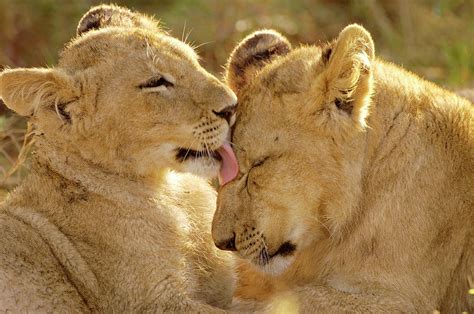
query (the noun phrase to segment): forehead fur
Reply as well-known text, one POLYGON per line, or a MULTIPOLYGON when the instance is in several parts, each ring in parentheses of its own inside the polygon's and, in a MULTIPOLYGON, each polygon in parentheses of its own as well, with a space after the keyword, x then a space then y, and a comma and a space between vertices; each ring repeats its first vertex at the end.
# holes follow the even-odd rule
POLYGON ((322 48, 317 46, 304 46, 291 51, 285 56, 273 60, 259 70, 248 84, 242 87, 239 104, 237 111, 242 115, 254 114, 254 109, 264 109, 259 107, 264 105, 260 102, 255 100, 265 96, 265 95, 278 98, 263 104, 267 107, 280 106, 281 104, 280 100, 303 93, 309 89, 314 80, 314 75, 322 72, 325 62, 321 56, 322 48), (253 106, 258 107, 252 109, 248 106, 253 106), (252 113, 247 112, 251 110, 252 113))
POLYGON ((83 70, 94 66, 123 56, 127 56, 134 51, 145 51, 150 58, 154 58, 157 52, 175 56, 180 59, 184 59, 194 63, 198 61, 198 56, 192 48, 180 41, 163 33, 151 31, 143 28, 117 27, 113 27, 90 32, 78 37, 69 43, 63 51, 60 56, 59 66, 65 69, 72 70, 83 70))
POLYGON ((262 83, 269 87, 275 87, 277 92, 295 92, 294 87, 305 85, 310 78, 305 76, 308 72, 313 70, 314 67, 321 63, 321 48, 308 46, 309 47, 301 47, 290 52, 284 57, 277 59, 263 67, 261 71, 256 75, 255 81, 262 83), (287 83, 288 85, 283 85, 280 83, 287 83), (293 86, 288 90, 289 85, 293 86))

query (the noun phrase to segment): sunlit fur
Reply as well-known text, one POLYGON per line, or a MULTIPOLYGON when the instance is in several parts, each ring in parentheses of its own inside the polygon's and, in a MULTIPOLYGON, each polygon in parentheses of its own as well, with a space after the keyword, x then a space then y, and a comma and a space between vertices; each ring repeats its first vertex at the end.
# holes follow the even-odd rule
POLYGON ((438 309, 443 313, 473 312, 472 298, 468 301, 469 278, 473 278, 474 261, 473 256, 473 109, 471 103, 394 65, 375 59, 371 35, 361 26, 351 25, 344 29, 334 42, 321 46, 304 46, 293 50, 280 48, 281 53, 271 53, 278 45, 287 45, 286 39, 274 32, 252 34, 235 49, 229 62, 228 79, 240 101, 232 139, 240 166, 239 176, 220 190, 212 233, 216 244, 235 233, 237 254, 254 264, 255 270, 264 270, 258 257, 264 247, 270 257, 286 241, 293 243, 297 249, 287 257, 295 260, 276 277, 259 275, 266 291, 245 282, 246 276, 241 276, 241 284, 249 289, 239 289, 238 295, 247 298, 265 298, 286 286, 287 290, 276 295, 273 300, 296 297, 300 311, 330 313, 353 312, 431 312, 438 309), (245 81, 232 81, 239 73, 244 73, 245 81), (264 239, 265 245, 249 239, 258 236, 264 239), (249 49, 249 42, 258 43, 258 49, 249 49))
MULTIPOLYGON (((219 312, 212 306, 225 307, 231 302, 234 284, 232 263, 229 255, 214 248, 209 229, 215 204, 215 193, 208 183, 198 177, 178 172, 196 170, 203 175, 215 175, 220 163, 211 158, 181 162, 176 159, 177 147, 206 151, 219 148, 229 136, 229 123, 212 113, 235 103, 234 93, 200 66, 195 52, 188 46, 162 32, 153 20, 140 16, 139 21, 147 20, 147 27, 132 25, 105 25, 99 30, 81 28, 82 33, 62 51, 58 67, 43 69, 10 69, 0 74, 0 96, 11 109, 27 117, 34 127, 36 147, 30 172, 21 185, 11 193, 0 209, 0 311, 27 312, 89 312, 219 312), (155 76, 164 76, 175 85, 147 90, 139 87, 155 76)), ((101 7, 119 14, 130 11, 115 7, 101 7)))

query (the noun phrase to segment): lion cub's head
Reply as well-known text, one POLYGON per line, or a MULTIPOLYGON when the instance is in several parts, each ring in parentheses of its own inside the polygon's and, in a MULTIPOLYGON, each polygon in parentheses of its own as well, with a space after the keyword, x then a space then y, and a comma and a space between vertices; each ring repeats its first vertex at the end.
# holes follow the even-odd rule
POLYGON ((78 28, 78 35, 62 52, 58 66, 53 68, 7 70, 0 74, 0 95, 8 107, 20 114, 29 117, 36 130, 38 146, 80 155, 84 159, 111 172, 141 177, 153 175, 157 170, 169 167, 178 170, 194 172, 203 175, 216 175, 221 162, 216 150, 228 140, 230 125, 233 121, 236 98, 233 92, 202 68, 193 49, 184 43, 167 35, 152 18, 115 6, 101 6, 92 9, 83 17, 78 28))
POLYGON ((374 46, 368 31, 357 25, 351 25, 344 29, 333 43, 321 47, 317 46, 302 47, 292 50, 287 40, 274 31, 263 31, 257 32, 244 39, 233 52, 228 65, 227 81, 240 98, 236 124, 232 140, 235 146, 240 172, 235 179, 221 188, 218 199, 218 207, 213 224, 213 237, 217 246, 223 249, 234 250, 240 255, 267 271, 276 274, 287 268, 298 255, 315 243, 331 237, 337 238, 357 203, 360 186, 364 137, 372 87, 372 64, 374 57, 374 46))

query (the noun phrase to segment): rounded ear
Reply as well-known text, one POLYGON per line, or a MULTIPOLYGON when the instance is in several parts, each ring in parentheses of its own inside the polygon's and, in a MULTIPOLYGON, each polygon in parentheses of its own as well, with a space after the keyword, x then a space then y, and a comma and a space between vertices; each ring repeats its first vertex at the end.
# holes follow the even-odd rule
POLYGON ((327 96, 326 94, 326 99, 330 102, 334 102, 338 108, 346 112, 365 125, 365 120, 370 104, 370 97, 373 91, 372 74, 372 67, 374 59, 375 50, 373 41, 368 31, 360 25, 352 24, 343 29, 334 43, 323 49, 322 58, 327 65, 324 73, 327 96))
POLYGON ((287 54, 291 50, 291 46, 288 40, 283 36, 277 32, 272 30, 263 30, 252 33, 239 43, 232 53, 228 61, 226 79, 228 84, 234 92, 238 92, 244 85, 248 83, 258 70, 276 58, 287 54))
POLYGON ((92 30, 107 27, 117 26, 120 27, 136 27, 150 29, 155 31, 159 31, 158 22, 152 18, 138 13, 133 12, 128 9, 114 5, 100 5, 91 8, 81 19, 77 28, 77 35, 80 35, 92 30))
POLYGON ((70 76, 61 71, 53 69, 10 69, 0 73, 0 96, 8 108, 23 116, 31 116, 42 108, 47 108, 51 110, 55 110, 58 114, 62 114, 61 109, 66 105, 78 99, 80 91, 70 76))

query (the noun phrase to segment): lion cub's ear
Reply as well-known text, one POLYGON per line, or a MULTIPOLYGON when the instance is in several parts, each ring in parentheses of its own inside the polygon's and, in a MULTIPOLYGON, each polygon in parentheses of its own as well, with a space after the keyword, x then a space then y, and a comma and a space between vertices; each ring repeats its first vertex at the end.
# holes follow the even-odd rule
POLYGON ((0 98, 2 98, 8 108, 23 116, 32 116, 39 110, 44 108, 55 111, 61 115, 68 115, 64 110, 64 106, 78 99, 80 91, 70 76, 58 70, 52 69, 10 69, 0 73, 0 98))
POLYGON ((291 50, 291 46, 288 40, 283 36, 277 32, 272 30, 261 30, 253 33, 246 37, 233 51, 228 61, 226 78, 227 82, 233 91, 237 93, 244 85, 248 83, 258 70, 279 56, 285 55, 291 50))
POLYGON ((100 5, 91 8, 81 19, 77 28, 77 35, 80 35, 92 30, 101 28, 114 26, 123 27, 137 27, 149 29, 155 31, 160 31, 157 21, 150 17, 145 16, 145 15, 133 12, 128 9, 114 5, 100 5))
POLYGON ((370 34, 361 26, 354 24, 346 27, 339 35, 336 41, 332 44, 323 49, 322 56, 323 60, 327 65, 323 75, 326 93, 325 98, 328 103, 334 103, 341 110, 352 116, 354 120, 359 122, 365 126, 365 119, 368 112, 373 85, 372 80, 372 66, 374 58, 374 45, 370 34))

